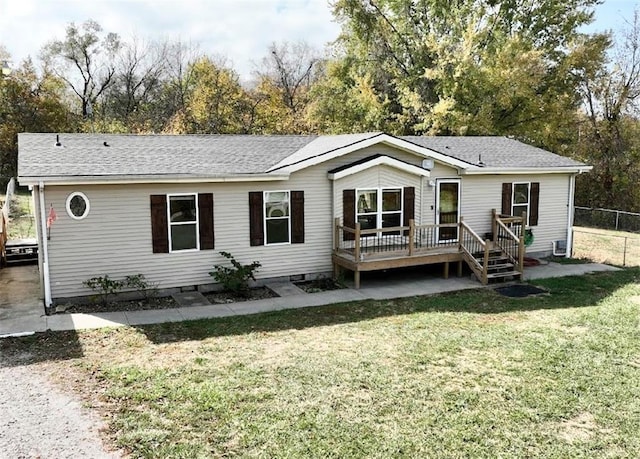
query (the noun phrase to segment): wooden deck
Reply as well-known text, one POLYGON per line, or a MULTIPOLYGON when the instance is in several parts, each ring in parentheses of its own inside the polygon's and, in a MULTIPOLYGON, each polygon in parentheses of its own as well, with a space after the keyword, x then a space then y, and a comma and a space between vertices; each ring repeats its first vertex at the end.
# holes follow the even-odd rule
POLYGON ((431 225, 416 225, 412 219, 408 226, 362 230, 358 223, 354 229, 340 225, 339 219, 335 220, 334 248, 332 258, 335 278, 339 277, 343 268, 354 272, 354 285, 356 289, 360 287, 360 272, 443 263, 443 278, 449 278, 450 262, 457 262, 457 274, 462 276, 462 264, 466 261, 480 282, 486 284, 490 279, 522 275, 522 264, 524 248, 520 234, 515 234, 505 224, 517 223, 521 232, 524 216, 504 219, 493 210, 492 218, 493 240, 483 240, 462 220, 455 224, 431 225))
POLYGON ((361 230, 358 224, 355 229, 343 227, 336 220, 336 242, 333 254, 334 275, 338 277, 342 268, 347 269, 354 272, 354 288, 360 288, 360 272, 443 263, 443 276, 448 279, 450 262, 458 262, 457 273, 461 275, 463 257, 457 241, 452 239, 444 241, 439 240, 440 231, 448 231, 457 230, 458 224, 438 225, 427 225, 417 226, 411 221, 409 226, 379 229, 361 230))

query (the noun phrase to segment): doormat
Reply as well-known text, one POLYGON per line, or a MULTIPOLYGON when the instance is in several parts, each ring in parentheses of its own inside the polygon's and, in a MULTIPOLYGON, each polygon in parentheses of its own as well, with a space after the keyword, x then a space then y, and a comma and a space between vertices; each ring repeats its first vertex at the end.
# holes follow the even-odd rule
POLYGON ((496 287, 495 291, 504 296, 512 298, 522 298, 541 294, 548 293, 546 290, 527 284, 515 284, 509 286, 497 288, 496 287))

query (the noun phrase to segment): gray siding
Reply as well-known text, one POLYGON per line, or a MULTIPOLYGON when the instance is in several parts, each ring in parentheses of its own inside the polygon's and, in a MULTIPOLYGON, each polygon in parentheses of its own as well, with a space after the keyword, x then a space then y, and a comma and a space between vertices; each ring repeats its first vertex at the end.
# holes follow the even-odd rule
MULTIPOLYGON (((208 284, 213 280, 208 274, 213 265, 225 261, 217 252, 221 250, 229 251, 241 262, 261 261, 262 267, 256 275, 261 278, 330 272, 333 231, 333 218, 342 216, 342 189, 372 186, 414 186, 416 190, 416 220, 423 224, 434 223, 435 191, 427 182, 445 177, 458 177, 455 169, 436 164, 429 180, 383 165, 334 182, 327 178, 327 171, 375 154, 385 154, 419 166, 423 158, 384 146, 375 146, 293 173, 289 181, 243 183, 122 185, 50 186, 45 189, 45 207, 54 206, 58 217, 51 230, 49 246, 52 297, 56 298, 91 294, 82 285, 82 280, 107 274, 115 278, 140 273, 163 288, 208 284), (215 250, 166 254, 152 254, 149 196, 156 193, 214 193, 215 250), (297 244, 251 247, 249 243, 249 217, 248 192, 265 190, 303 190, 305 199, 305 244, 297 244), (91 208, 89 215, 81 221, 70 219, 65 210, 66 196, 75 191, 81 191, 89 197, 91 208)), ((542 175, 529 178, 540 183, 540 224, 534 229, 535 243, 528 251, 549 251, 552 240, 566 238, 567 205, 569 180, 567 175, 542 175)), ((479 234, 490 230, 490 212, 492 208, 500 209, 502 183, 506 181, 522 181, 522 176, 464 176, 462 180, 462 215, 479 234)))

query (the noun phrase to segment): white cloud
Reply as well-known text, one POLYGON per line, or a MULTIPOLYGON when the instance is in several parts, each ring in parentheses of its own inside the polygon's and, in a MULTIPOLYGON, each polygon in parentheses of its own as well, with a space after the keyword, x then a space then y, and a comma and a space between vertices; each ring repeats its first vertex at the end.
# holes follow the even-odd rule
POLYGON ((44 44, 53 39, 60 39, 64 37, 66 25, 70 22, 81 23, 88 19, 95 19, 106 31, 119 33, 124 39, 130 39, 134 34, 141 39, 172 38, 199 44, 203 52, 225 56, 234 64, 234 68, 245 78, 249 77, 252 69, 252 62, 258 62, 266 53, 267 46, 272 42, 306 40, 310 45, 320 48, 337 37, 340 28, 332 20, 331 10, 327 0, 144 0, 0 0, 0 41, 18 62, 29 56, 36 57, 44 44))

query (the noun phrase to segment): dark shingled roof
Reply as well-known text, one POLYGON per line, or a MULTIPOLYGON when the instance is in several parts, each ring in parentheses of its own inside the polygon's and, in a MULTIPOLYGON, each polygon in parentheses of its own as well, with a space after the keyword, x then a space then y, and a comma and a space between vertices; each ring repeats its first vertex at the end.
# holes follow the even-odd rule
POLYGON ((572 167, 585 166, 579 162, 524 143, 507 137, 483 136, 467 136, 463 137, 447 136, 403 136, 402 139, 458 159, 474 165, 479 165, 480 157, 484 167, 501 168, 539 168, 572 167))
POLYGON ((315 136, 264 136, 242 135, 130 135, 108 134, 59 134, 59 140, 62 146, 56 147, 56 134, 27 134, 19 134, 19 160, 18 175, 22 177, 80 177, 103 176, 158 176, 167 175, 176 176, 219 177, 233 175, 263 173, 274 164, 284 159, 315 139, 315 136))
MULTIPOLYGON (((56 134, 55 134, 21 133, 19 137, 19 154, 18 175, 22 178, 154 177, 227 177, 266 173, 273 167, 275 175, 283 167, 314 157, 321 157, 334 150, 377 137, 385 137, 384 133, 366 133, 329 136, 187 135, 56 134), (55 146, 57 137, 62 146, 55 146)), ((401 139, 468 163, 471 168, 477 166, 495 168, 545 168, 584 167, 583 163, 504 137, 432 137, 406 136, 401 139)))

